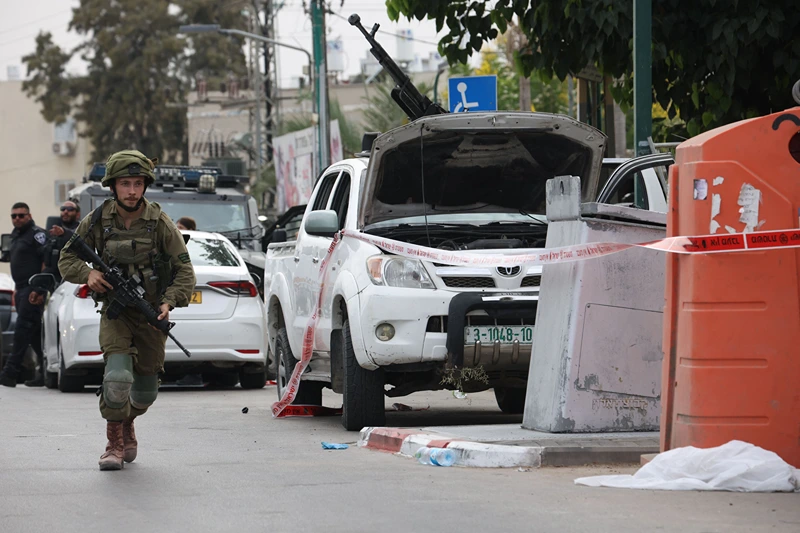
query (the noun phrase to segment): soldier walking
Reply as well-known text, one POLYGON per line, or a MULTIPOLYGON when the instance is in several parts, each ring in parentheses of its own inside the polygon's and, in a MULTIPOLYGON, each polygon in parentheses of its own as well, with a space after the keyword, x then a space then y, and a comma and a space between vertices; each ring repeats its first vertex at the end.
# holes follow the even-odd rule
MULTIPOLYGON (((195 276, 182 235, 156 202, 147 202, 144 196, 147 187, 155 181, 155 163, 138 151, 127 150, 112 154, 108 159, 102 185, 112 188, 113 197, 83 219, 75 232, 109 264, 114 264, 121 268, 129 278, 136 275, 141 279, 147 301, 160 311, 159 319, 168 319, 171 309, 187 306, 195 284, 195 276)), ((91 268, 71 250, 68 243, 62 250, 58 266, 65 280, 75 283, 86 283, 94 291, 96 300, 102 302, 99 342, 104 354, 105 370, 99 404, 101 416, 107 421, 107 446, 99 461, 100 470, 118 470, 136 458, 138 445, 134 430, 134 419, 144 414, 156 399, 159 384, 158 375, 164 367, 166 335, 148 324, 142 314, 133 307, 126 307, 115 320, 108 319, 105 312, 114 298, 113 290, 100 271, 91 268)))

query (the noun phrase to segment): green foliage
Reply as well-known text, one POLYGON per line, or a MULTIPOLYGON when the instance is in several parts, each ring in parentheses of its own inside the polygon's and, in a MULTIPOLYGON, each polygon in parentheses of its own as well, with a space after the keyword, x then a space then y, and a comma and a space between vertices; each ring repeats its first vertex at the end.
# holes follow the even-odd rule
POLYGON ((361 150, 361 144, 362 132, 360 126, 347 118, 341 107, 338 100, 332 100, 329 105, 331 120, 338 120, 343 148, 343 154, 344 158, 349 158, 361 150))
MULTIPOLYGON (((361 137, 358 126, 351 121, 343 112, 338 100, 331 100, 329 106, 331 120, 338 120, 342 141, 344 158, 351 158, 355 152, 360 151, 361 137)), ((256 198, 262 208, 265 192, 276 187, 276 176, 274 164, 270 164, 263 166, 261 175, 255 181, 251 190, 252 195, 256 198)), ((278 136, 313 127, 312 117, 308 114, 293 114, 283 119, 277 128, 278 136)))
MULTIPOLYGON (((731 2, 715 0, 653 0, 652 47, 654 100, 668 111, 670 120, 681 117, 691 135, 731 122, 792 107, 791 86, 800 76, 800 11, 795 0, 738 0, 731 2)), ((452 64, 465 63, 472 54, 479 51, 483 42, 495 39, 515 19, 531 46, 518 55, 518 64, 526 76, 535 70, 562 80, 592 63, 602 72, 620 80, 614 95, 623 105, 631 105, 633 97, 632 63, 633 1, 538 0, 386 0, 387 12, 394 21, 401 17, 435 20, 439 31, 446 26, 449 31, 440 41, 439 50, 452 64)))
POLYGON ((180 24, 217 22, 226 27, 243 27, 246 21, 240 11, 213 0, 176 0, 172 3, 181 9, 175 16, 168 12, 169 3, 162 0, 82 0, 80 6, 74 9, 69 28, 84 37, 84 42, 68 53, 53 43, 50 34, 39 34, 36 50, 23 58, 31 78, 22 85, 26 93, 42 104, 42 114, 47 121, 58 122, 71 115, 84 127, 82 134, 92 142, 94 159, 103 160, 114 151, 130 148, 139 149, 150 157, 158 157, 164 162, 187 162, 188 156, 186 108, 181 106, 195 74, 200 73, 207 77, 242 76, 246 71, 241 40, 217 35, 195 35, 187 39, 177 34, 180 24), (65 74, 64 67, 75 53, 88 63, 87 76, 73 77, 65 74))
MULTIPOLYGON (((519 110, 519 86, 520 76, 514 66, 509 64, 504 58, 495 51, 486 49, 481 52, 482 61, 480 66, 474 69, 465 64, 457 64, 450 67, 450 76, 497 75, 498 101, 497 105, 499 110, 519 110)), ((553 78, 547 79, 535 73, 530 79, 532 111, 566 114, 568 110, 568 98, 566 82, 553 78)), ((443 101, 447 102, 447 91, 443 95, 443 101)))
MULTIPOLYGON (((369 88, 370 94, 365 99, 368 105, 363 114, 366 131, 379 132, 385 132, 408 122, 407 116, 392 98, 390 93, 395 84, 390 80, 371 84, 369 88)), ((420 82, 417 87, 421 94, 432 98, 432 87, 420 82)))

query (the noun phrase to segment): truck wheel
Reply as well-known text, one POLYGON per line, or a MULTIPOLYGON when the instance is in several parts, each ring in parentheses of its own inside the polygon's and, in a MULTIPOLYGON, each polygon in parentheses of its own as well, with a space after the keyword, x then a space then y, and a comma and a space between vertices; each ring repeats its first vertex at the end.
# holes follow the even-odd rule
POLYGON ((58 389, 62 392, 82 392, 84 389, 84 380, 83 376, 72 376, 68 375, 64 363, 63 354, 59 351, 60 369, 58 375, 58 389))
MULTIPOLYGON (((281 328, 278 332, 276 343, 276 351, 275 356, 278 363, 277 380, 277 387, 279 401, 283 396, 284 391, 298 361, 293 355, 289 344, 287 332, 285 328, 281 328)), ((299 405, 322 405, 322 389, 324 385, 322 382, 306 381, 301 380, 299 384, 298 389, 292 404, 299 405)))
POLYGON ((279 365, 278 360, 275 354, 271 349, 269 345, 267 345, 267 357, 266 372, 267 380, 277 380, 278 367, 279 365))
POLYGON ((520 414, 524 412, 526 393, 526 388, 495 387, 494 391, 497 403, 500 409, 507 414, 520 414))
POLYGON ((342 337, 344 372, 344 384, 342 424, 347 431, 356 431, 368 426, 381 426, 385 424, 385 412, 384 387, 385 381, 384 372, 382 368, 373 371, 362 368, 357 361, 353 349, 349 326, 349 321, 345 320, 341 331, 342 337))

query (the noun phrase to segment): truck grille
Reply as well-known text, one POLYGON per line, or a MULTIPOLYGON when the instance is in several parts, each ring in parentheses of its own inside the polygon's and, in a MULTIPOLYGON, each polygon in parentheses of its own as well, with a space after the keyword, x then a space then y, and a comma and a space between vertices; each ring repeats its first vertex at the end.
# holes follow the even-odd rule
POLYGON ((442 277, 443 282, 447 287, 458 288, 494 288, 495 284, 494 279, 490 277, 442 277))
POLYGON ((541 282, 541 275, 530 275, 532 276, 527 276, 522 279, 521 287, 536 287, 540 286, 541 282))
MULTIPOLYGON (((466 326, 506 326, 535 325, 535 317, 494 318, 484 315, 467 315, 466 326)), ((428 318, 426 332, 445 333, 448 331, 448 316, 433 316, 428 318)))

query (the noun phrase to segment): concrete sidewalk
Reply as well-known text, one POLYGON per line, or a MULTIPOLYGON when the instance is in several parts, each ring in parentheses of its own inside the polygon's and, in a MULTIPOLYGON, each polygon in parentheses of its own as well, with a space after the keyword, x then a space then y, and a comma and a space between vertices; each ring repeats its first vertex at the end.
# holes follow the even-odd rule
POLYGON ((369 449, 395 453, 411 457, 423 446, 448 448, 457 452, 456 464, 462 466, 499 468, 555 466, 575 466, 605 464, 638 464, 642 455, 659 453, 659 432, 637 432, 590 434, 558 434, 528 430, 515 423, 503 425, 455 426, 413 428, 370 427, 362 429, 358 446, 369 449))

